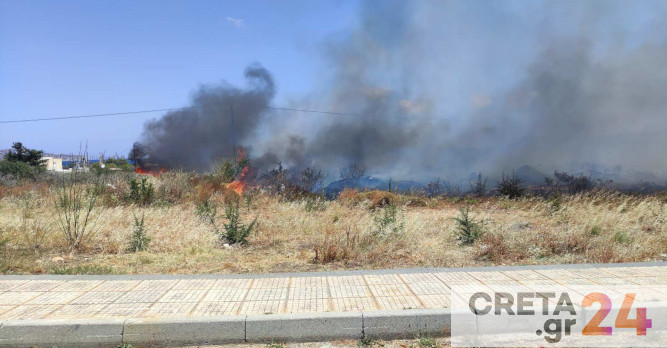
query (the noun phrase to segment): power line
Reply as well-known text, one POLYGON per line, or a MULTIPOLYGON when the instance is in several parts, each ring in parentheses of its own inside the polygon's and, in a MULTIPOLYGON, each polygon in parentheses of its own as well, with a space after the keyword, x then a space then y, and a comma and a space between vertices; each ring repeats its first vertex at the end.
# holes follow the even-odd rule
MULTIPOLYGON (((182 107, 180 108, 170 108, 147 110, 111 113, 83 115, 58 117, 28 119, 10 120, 0 121, 0 124, 36 122, 45 121, 86 118, 107 117, 146 113, 159 112, 181 110, 194 109, 197 107, 182 107)), ((325 111, 288 108, 266 106, 262 108, 268 109, 300 112, 315 113, 344 116, 365 116, 360 114, 359 114, 325 111)))
POLYGON ((361 114, 345 113, 340 112, 322 111, 315 110, 295 109, 292 108, 274 107, 267 106, 263 108, 278 110, 295 111, 300 112, 317 113, 333 115, 352 116, 357 116, 362 117, 365 116, 361 114))
POLYGON ((0 124, 13 123, 38 122, 43 121, 62 120, 67 119, 90 118, 100 117, 119 116, 124 115, 145 113, 156 112, 168 111, 190 109, 193 107, 183 107, 181 108, 171 108, 148 110, 137 111, 97 114, 88 115, 68 116, 60 117, 42 118, 15 120, 0 121, 0 124))

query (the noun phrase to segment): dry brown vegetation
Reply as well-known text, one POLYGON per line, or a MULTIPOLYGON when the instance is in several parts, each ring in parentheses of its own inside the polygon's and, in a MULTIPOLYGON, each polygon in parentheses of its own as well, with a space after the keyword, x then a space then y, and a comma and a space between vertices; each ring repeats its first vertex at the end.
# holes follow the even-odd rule
POLYGON ((383 191, 361 192, 346 189, 337 200, 309 202, 307 197, 292 201, 254 189, 240 199, 241 219, 245 224, 258 217, 248 244, 225 246, 196 211, 196 203, 207 199, 222 205, 236 193, 228 192, 214 178, 173 172, 148 179, 156 191, 150 204, 137 204, 127 200, 128 179, 136 174, 115 175, 107 178, 92 214, 95 224, 90 235, 75 249, 68 245, 55 208, 55 191, 52 183, 29 182, 14 186, 0 186, 0 239, 2 243, 2 268, 7 273, 261 273, 266 272, 415 267, 453 267, 516 264, 591 263, 644 261, 664 259, 667 252, 666 204, 667 196, 658 194, 638 196, 605 191, 554 198, 526 197, 516 200, 497 197, 468 198, 443 196, 431 198, 388 193, 383 191), (483 235, 470 245, 462 245, 457 238, 457 223, 454 219, 467 204, 483 230, 483 235), (145 230, 151 241, 146 252, 128 252, 135 216, 145 216, 145 230))

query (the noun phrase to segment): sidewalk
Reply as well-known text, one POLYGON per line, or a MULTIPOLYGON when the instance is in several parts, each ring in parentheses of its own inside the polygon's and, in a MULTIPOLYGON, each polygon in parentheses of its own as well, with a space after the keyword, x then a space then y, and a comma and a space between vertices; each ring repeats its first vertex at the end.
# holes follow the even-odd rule
POLYGON ((378 336, 400 336, 423 330, 444 333, 448 328, 449 285, 501 281, 508 284, 528 284, 536 282, 568 285, 574 279, 597 284, 667 284, 667 263, 639 263, 632 264, 534 266, 455 269, 421 269, 253 275, 172 275, 138 276, 0 276, 0 345, 75 343, 85 346, 93 344, 111 346, 121 342, 158 344, 212 343, 250 341, 268 341, 289 338, 296 340, 326 340, 340 338, 359 338, 375 329, 378 336), (399 327, 392 327, 392 317, 399 327), (374 317, 377 325, 372 325, 374 317))

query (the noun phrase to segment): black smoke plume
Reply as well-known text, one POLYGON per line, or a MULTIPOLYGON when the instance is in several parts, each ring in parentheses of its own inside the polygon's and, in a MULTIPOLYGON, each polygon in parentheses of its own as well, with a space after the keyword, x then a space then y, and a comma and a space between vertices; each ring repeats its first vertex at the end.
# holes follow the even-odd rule
POLYGON ((145 124, 140 142, 135 143, 129 158, 136 158, 139 164, 146 167, 179 168, 202 171, 208 169, 215 159, 234 157, 242 142, 258 127, 263 113, 275 94, 275 84, 270 73, 259 65, 252 65, 245 70, 247 86, 244 90, 227 84, 220 86, 202 86, 194 95, 191 108, 170 112, 159 119, 151 121, 145 124))
POLYGON ((152 162, 171 167, 206 169, 215 158, 232 155, 234 144, 250 149, 255 163, 266 166, 279 162, 294 168, 315 165, 336 174, 338 167, 354 162, 368 167, 371 174, 407 179, 460 178, 480 170, 491 175, 529 164, 550 175, 555 169, 575 172, 589 170, 637 179, 636 173, 642 171, 664 179, 667 167, 664 153, 667 145, 667 3, 663 1, 575 1, 513 2, 459 1, 416 2, 389 1, 362 3, 358 26, 328 41, 322 52, 326 66, 311 92, 287 106, 350 113, 358 116, 328 116, 267 109, 276 91, 269 72, 256 66, 246 70, 249 86, 245 90, 229 86, 201 88, 193 100, 194 109, 166 114, 162 119, 147 124, 138 147, 152 162), (639 24, 634 12, 652 16, 639 24), (235 126, 231 126, 230 105, 234 106, 235 126))

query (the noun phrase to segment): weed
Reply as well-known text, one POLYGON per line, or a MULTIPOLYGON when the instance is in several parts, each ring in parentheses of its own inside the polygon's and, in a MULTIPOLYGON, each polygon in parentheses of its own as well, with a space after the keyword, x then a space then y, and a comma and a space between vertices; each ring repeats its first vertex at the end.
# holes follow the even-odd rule
POLYGON ((597 236, 601 233, 601 229, 598 225, 594 225, 593 228, 592 226, 589 232, 589 235, 593 236, 597 236))
POLYGON ((130 188, 129 199, 131 202, 142 205, 146 205, 151 204, 153 200, 155 195, 155 191, 152 183, 149 183, 147 177, 142 177, 140 181, 135 178, 132 178, 129 183, 130 188))
POLYGON ((277 343, 271 343, 267 345, 267 348, 284 348, 285 346, 283 344, 277 343))
POLYGON ((548 197, 547 200, 548 204, 548 211, 551 215, 552 214, 558 211, 562 208, 562 196, 560 193, 556 192, 548 197))
POLYGON ((218 235, 221 241, 231 244, 248 244, 247 238, 256 224, 257 217, 248 225, 241 223, 240 218, 239 199, 232 199, 226 203, 225 216, 228 222, 223 224, 224 233, 219 227, 217 223, 217 205, 210 200, 197 202, 196 211, 199 217, 210 224, 215 234, 218 235))
POLYGON ((52 274, 65 275, 78 275, 89 274, 98 275, 111 274, 115 274, 113 268, 106 266, 85 265, 81 266, 76 266, 72 267, 63 265, 64 266, 54 266, 50 269, 52 274))
POLYGON ((437 342, 435 338, 433 338, 428 335, 422 335, 418 338, 418 342, 419 347, 426 348, 430 348, 435 347, 437 346, 437 342))
POLYGON ((133 231, 128 249, 129 252, 138 252, 147 250, 149 244, 151 240, 145 229, 144 219, 145 215, 142 211, 141 220, 133 213, 134 222, 133 231))
POLYGON ((369 336, 364 336, 357 342, 357 346, 361 347, 362 346, 370 346, 374 344, 375 339, 369 336))
POLYGON ((404 229, 404 225, 403 220, 399 221, 398 212, 398 208, 395 203, 384 204, 382 209, 374 215, 374 221, 376 228, 372 233, 376 236, 393 236, 402 234, 404 229))
POLYGON ((323 197, 316 195, 308 195, 305 200, 305 205, 304 207, 307 212, 322 211, 326 210, 326 201, 323 197))
POLYGON ((200 200, 197 200, 195 204, 195 212, 199 218, 205 221, 214 222, 209 220, 214 220, 217 212, 217 205, 209 199, 204 199, 200 200))
POLYGON ((12 267, 14 256, 14 252, 10 249, 8 245, 10 240, 9 238, 4 237, 4 232, 3 235, 0 239, 0 271, 4 273, 10 268, 12 267))
POLYGON ((134 348, 132 344, 126 343, 122 343, 117 346, 117 348, 134 348))
POLYGON ((614 239, 617 243, 622 244, 624 244, 629 241, 630 238, 627 232, 623 231, 619 231, 614 235, 614 239))
POLYGON ((314 246, 315 257, 313 261, 316 263, 323 264, 341 260, 346 260, 351 256, 358 244, 358 234, 352 233, 349 227, 345 230, 345 237, 335 236, 335 230, 333 227, 326 228, 323 240, 314 246))
POLYGON ((456 230, 457 238, 461 244, 466 245, 470 245, 472 244, 483 235, 483 221, 477 221, 470 213, 470 206, 467 204, 465 209, 461 208, 459 217, 452 218, 456 221, 456 230))
POLYGON ((30 248, 37 251, 41 249, 45 241, 48 230, 42 214, 35 211, 38 205, 35 198, 35 196, 32 192, 23 196, 20 202, 20 231, 24 241, 30 248))
POLYGON ((244 202, 245 200, 246 211, 249 212, 251 207, 252 207, 253 195, 252 193, 246 191, 246 192, 243 193, 244 202))
POLYGON ((256 217, 248 226, 240 222, 239 200, 233 200, 227 203, 225 211, 225 216, 228 222, 223 224, 225 230, 224 239, 231 244, 246 244, 248 243, 247 239, 257 221, 256 217))

